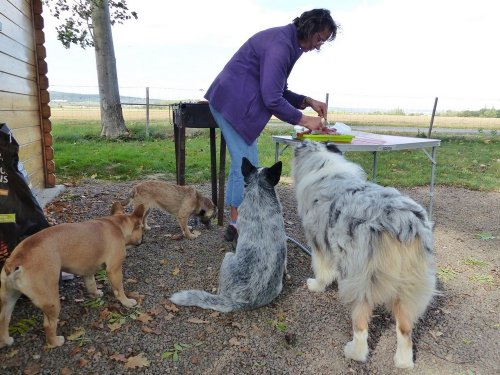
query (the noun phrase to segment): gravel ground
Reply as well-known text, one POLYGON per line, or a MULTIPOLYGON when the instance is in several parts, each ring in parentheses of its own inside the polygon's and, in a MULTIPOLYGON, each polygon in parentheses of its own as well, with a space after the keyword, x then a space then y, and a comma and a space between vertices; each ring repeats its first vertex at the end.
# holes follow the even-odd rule
MULTIPOLYGON (((129 373, 152 374, 174 373, 185 374, 395 374, 404 372, 394 369, 392 359, 395 349, 395 325, 390 315, 382 309, 375 309, 369 333, 370 358, 366 364, 344 359, 343 346, 352 337, 349 313, 337 300, 335 285, 320 294, 312 294, 305 286, 305 280, 312 275, 309 256, 289 242, 288 269, 291 277, 275 302, 257 310, 224 314, 193 307, 177 307, 168 301, 168 296, 181 289, 194 288, 216 291, 220 263, 225 253, 233 247, 223 239, 224 228, 214 225, 209 229, 197 227, 201 234, 196 240, 173 240, 180 231, 172 216, 156 212, 149 219, 153 229, 146 233, 144 243, 129 250, 124 267, 125 290, 140 301, 138 309, 126 310, 116 302, 107 283, 103 282, 104 299, 101 306, 87 297, 81 278, 63 282, 61 289, 62 309, 58 331, 68 339, 62 347, 45 350, 41 313, 25 298, 20 299, 14 312, 12 326, 27 332, 14 334, 14 346, 0 349, 0 373, 5 374, 118 374, 129 373)), ((435 299, 414 332, 416 362, 413 374, 500 374, 499 345, 499 231, 500 193, 470 191, 457 188, 437 187, 435 193, 435 250, 442 279, 439 285, 444 295, 435 299)), ((67 189, 46 207, 47 216, 55 223, 84 220, 108 214, 112 200, 123 198, 133 183, 106 183, 92 180, 67 189)), ((303 243, 304 235, 297 215, 293 187, 281 182, 278 189, 289 234, 303 243)), ((423 187, 403 191, 426 206, 428 189, 423 187)), ((200 185, 198 189, 210 197, 209 185, 200 185)))

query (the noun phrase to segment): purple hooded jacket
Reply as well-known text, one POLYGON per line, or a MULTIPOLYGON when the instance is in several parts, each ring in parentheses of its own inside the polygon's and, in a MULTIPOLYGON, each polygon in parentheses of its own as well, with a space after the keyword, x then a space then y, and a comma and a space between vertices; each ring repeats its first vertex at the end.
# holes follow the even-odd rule
POLYGON ((303 53, 300 48, 295 25, 290 24, 285 26, 272 28, 257 33, 244 43, 225 66, 208 89, 205 98, 226 119, 248 144, 255 141, 273 115, 283 121, 297 125, 303 114, 298 110, 305 96, 294 93, 287 89, 287 79, 295 63, 303 53))

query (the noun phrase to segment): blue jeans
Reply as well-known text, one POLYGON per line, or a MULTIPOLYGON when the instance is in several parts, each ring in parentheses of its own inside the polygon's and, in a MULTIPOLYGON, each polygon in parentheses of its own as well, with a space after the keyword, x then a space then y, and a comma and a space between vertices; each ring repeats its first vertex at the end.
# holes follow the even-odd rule
POLYGON ((258 166, 258 155, 257 140, 250 145, 248 145, 238 133, 234 129, 228 121, 216 110, 210 105, 210 110, 224 137, 231 159, 231 163, 226 188, 225 203, 232 207, 239 207, 239 206, 243 200, 244 188, 244 180, 241 170, 242 158, 246 157, 254 166, 258 166))

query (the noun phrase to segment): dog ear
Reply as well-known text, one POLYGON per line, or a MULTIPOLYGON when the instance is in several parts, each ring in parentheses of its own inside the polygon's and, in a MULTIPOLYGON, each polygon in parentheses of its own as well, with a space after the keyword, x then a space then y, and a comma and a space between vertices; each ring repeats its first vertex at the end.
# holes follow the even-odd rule
POLYGON ((123 207, 120 202, 113 202, 113 204, 111 210, 111 215, 116 215, 125 213, 124 212, 123 207))
POLYGON ((243 157, 242 160, 241 170, 244 177, 245 177, 253 173, 257 170, 252 164, 246 157, 243 157))
POLYGON ((266 169, 266 176, 268 180, 272 185, 273 186, 277 185, 280 179, 281 174, 282 170, 282 163, 283 162, 279 161, 276 163, 271 167, 266 169))
POLYGON ((326 143, 326 147, 328 151, 340 154, 342 154, 342 153, 334 143, 328 142, 326 143))

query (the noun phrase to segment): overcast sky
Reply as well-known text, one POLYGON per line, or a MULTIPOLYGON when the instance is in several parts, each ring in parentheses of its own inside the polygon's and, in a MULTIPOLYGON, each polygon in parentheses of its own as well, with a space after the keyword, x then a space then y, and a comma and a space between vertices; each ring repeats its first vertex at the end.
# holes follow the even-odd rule
MULTIPOLYGON (((121 95, 144 96, 145 87, 149 85, 151 98, 171 99, 202 98, 204 92, 231 56, 251 35, 265 28, 288 24, 304 11, 320 7, 329 8, 334 19, 341 27, 336 40, 323 46, 320 52, 305 53, 296 64, 289 78, 289 89, 322 100, 330 93, 330 106, 432 108, 435 97, 439 97, 439 109, 478 109, 486 106, 500 108, 500 0, 344 0, 333 1, 261 0, 190 0, 176 1, 154 0, 127 0, 129 8, 138 12, 139 19, 112 27, 121 95)), ((46 9, 44 14, 50 89, 55 91, 88 92, 98 93, 93 49, 83 50, 77 45, 65 50, 56 38, 55 28, 56 22, 46 9)))

